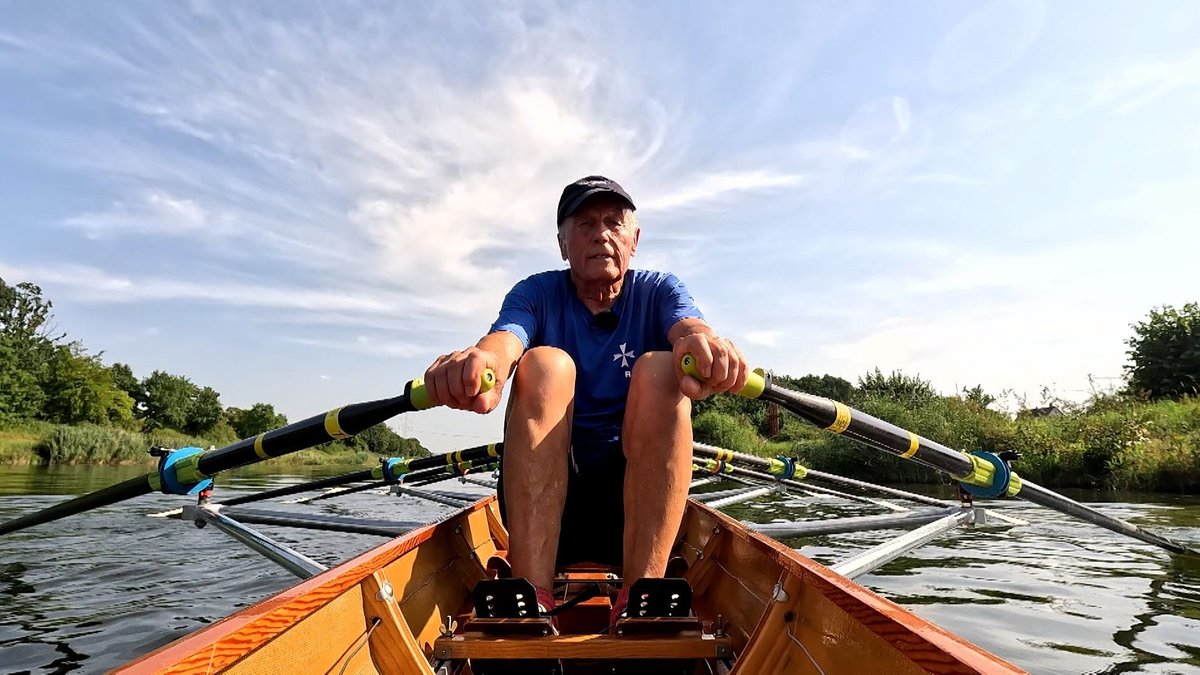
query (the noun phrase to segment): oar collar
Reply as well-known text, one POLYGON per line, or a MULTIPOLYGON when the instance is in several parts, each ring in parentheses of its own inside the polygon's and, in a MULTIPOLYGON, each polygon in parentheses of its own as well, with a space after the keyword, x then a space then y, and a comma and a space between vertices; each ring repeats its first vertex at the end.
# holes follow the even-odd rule
POLYGON ((149 476, 150 487, 165 494, 193 495, 210 488, 213 482, 212 478, 199 471, 198 465, 200 458, 204 451, 197 447, 187 447, 165 453, 160 457, 157 473, 149 476))

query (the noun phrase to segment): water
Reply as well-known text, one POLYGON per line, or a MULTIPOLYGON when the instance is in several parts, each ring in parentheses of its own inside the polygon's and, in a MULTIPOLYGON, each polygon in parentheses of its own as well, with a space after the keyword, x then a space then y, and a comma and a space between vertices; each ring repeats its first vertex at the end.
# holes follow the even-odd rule
MULTIPOLYGON (((1189 560, 1022 502, 1004 503, 1004 513, 1035 522, 1029 527, 955 532, 858 581, 945 628, 1034 673, 1200 673, 1200 560, 1189 560)), ((110 669, 294 584, 295 578, 211 528, 201 530, 177 520, 148 519, 144 514, 181 505, 181 498, 153 495, 0 538, 0 672, 99 672, 110 669)), ((0 521, 145 472, 145 468, 101 467, 0 467, 0 521)), ((1187 542, 1200 543, 1200 498, 1124 494, 1099 505, 1104 511, 1187 542)), ((427 520, 446 513, 446 506, 364 493, 296 508, 328 514, 427 520)), ((782 496, 729 509, 734 516, 759 522, 877 513, 869 508, 830 499, 800 501, 782 496)), ((271 535, 329 566, 383 542, 383 538, 263 527, 271 535)), ((833 563, 896 535, 893 530, 788 541, 818 561, 833 563)), ((314 475, 272 476, 244 472, 223 481, 219 494, 230 495, 305 480, 314 475)), ((1069 496, 1091 503, 1113 496, 1074 493, 1069 496)), ((483 489, 455 484, 455 491, 483 489)))

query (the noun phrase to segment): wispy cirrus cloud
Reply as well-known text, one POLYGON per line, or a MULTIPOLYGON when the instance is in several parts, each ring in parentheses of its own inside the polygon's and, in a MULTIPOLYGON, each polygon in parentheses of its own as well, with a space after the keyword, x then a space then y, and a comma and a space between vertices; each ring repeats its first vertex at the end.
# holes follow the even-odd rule
POLYGON ((649 198, 641 201, 639 208, 645 211, 659 211, 709 205, 720 200, 741 198, 747 193, 757 193, 785 188, 802 188, 809 180, 804 174, 783 174, 765 170, 752 171, 712 173, 698 176, 681 187, 662 194, 651 194, 649 198))
POLYGON ((1194 97, 1200 92, 1200 49, 1195 49, 1185 54, 1129 65, 1101 80, 1095 87, 1092 100, 1093 105, 1111 105, 1120 114, 1129 114, 1159 98, 1183 90, 1190 90, 1194 97))

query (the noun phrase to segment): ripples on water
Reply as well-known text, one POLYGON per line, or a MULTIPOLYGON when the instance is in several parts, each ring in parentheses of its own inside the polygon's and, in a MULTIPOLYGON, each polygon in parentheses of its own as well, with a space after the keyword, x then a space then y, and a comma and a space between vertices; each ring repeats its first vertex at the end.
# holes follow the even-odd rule
MULTIPOLYGON (((1032 527, 956 531, 858 581, 987 650, 1035 673, 1200 673, 1200 564, 1023 502, 1003 503, 1004 513, 1034 522, 1032 527)), ((201 530, 179 521, 146 519, 145 513, 180 506, 181 498, 155 495, 0 537, 0 672, 97 672, 110 669, 294 584, 295 578, 211 528, 201 530)), ((79 467, 0 467, 0 521, 28 513, 61 500, 144 472, 143 468, 79 467)), ((1182 500, 1160 495, 1142 495, 1099 505, 1105 512, 1184 541, 1200 543, 1200 499, 1182 500)), ((304 507, 270 506, 339 515, 427 520, 446 514, 447 508, 419 500, 361 493, 304 507)), ((779 497, 729 509, 734 516, 758 522, 873 514, 877 510, 830 499, 807 500, 779 497)), ((379 537, 263 527, 269 535, 329 566, 385 541, 379 537)), ((896 530, 786 540, 820 562, 832 564, 895 536, 896 530)), ((309 476, 269 477, 251 474, 231 477, 218 489, 225 496, 306 480, 309 476)), ((478 488, 455 485, 456 492, 478 488)))

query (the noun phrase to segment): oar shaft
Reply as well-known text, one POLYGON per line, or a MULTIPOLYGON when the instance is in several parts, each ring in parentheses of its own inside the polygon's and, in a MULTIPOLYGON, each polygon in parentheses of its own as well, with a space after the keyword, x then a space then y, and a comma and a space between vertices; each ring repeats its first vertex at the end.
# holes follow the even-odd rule
POLYGON ((309 503, 330 498, 343 496, 376 488, 385 488, 390 484, 385 481, 377 481, 361 485, 345 487, 341 489, 331 490, 322 494, 298 500, 296 503, 309 503))
POLYGON ((1019 495, 1026 500, 1086 521, 1104 528, 1177 553, 1200 555, 1200 553, 1170 539, 1145 530, 1125 521, 1107 515, 1095 509, 1025 480, 1019 495))
POLYGON ((416 410, 407 394, 398 397, 354 404, 332 410, 254 437, 243 439, 225 447, 204 453, 199 459, 198 468, 201 473, 211 476, 222 471, 271 458, 285 455, 333 440, 342 440, 399 414, 416 410))
POLYGON ((815 425, 877 449, 915 461, 958 477, 969 475, 976 465, 967 455, 915 434, 890 423, 831 400, 782 388, 773 384, 768 384, 760 398, 780 404, 795 414, 815 425))
POLYGON ((109 505, 151 492, 151 488, 147 475, 142 475, 85 495, 74 498, 32 514, 14 519, 0 524, 0 535, 45 523, 85 511, 109 505))
MULTIPOLYGON (((203 453, 196 462, 196 470, 205 476, 212 476, 221 471, 288 454, 330 441, 346 439, 370 427, 403 413, 427 409, 433 406, 424 383, 417 379, 408 382, 402 395, 390 398, 347 405, 265 433, 238 441, 222 448, 203 453)), ((486 369, 481 379, 480 391, 488 391, 495 385, 495 377, 491 369, 486 369)))
MULTIPOLYGON (((917 502, 940 506, 953 506, 950 502, 902 490, 895 489, 803 467, 803 478, 823 481, 855 488, 865 491, 872 491, 917 502)), ((773 473, 774 466, 770 459, 730 450, 694 441, 693 446, 694 453, 707 457, 720 459, 724 456, 732 457, 735 461, 773 473)), ((809 488, 815 487, 806 482, 804 487, 809 488)), ((799 476, 801 472, 799 470, 795 473, 799 476)), ((840 495, 845 493, 834 493, 840 495)))
POLYGON ((344 485, 372 478, 373 470, 368 469, 317 480, 283 487, 221 501, 222 506, 230 506, 248 503, 316 490, 344 485))

